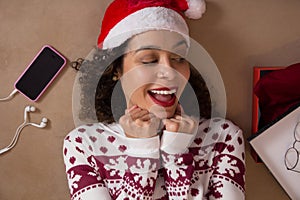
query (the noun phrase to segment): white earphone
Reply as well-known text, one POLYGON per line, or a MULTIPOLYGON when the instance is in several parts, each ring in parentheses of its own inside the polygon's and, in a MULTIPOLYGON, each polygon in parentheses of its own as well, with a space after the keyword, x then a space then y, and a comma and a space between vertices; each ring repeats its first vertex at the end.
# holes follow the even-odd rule
POLYGON ((20 125, 19 126, 16 131, 15 135, 10 144, 6 147, 0 150, 0 155, 12 149, 16 144, 19 137, 20 133, 24 127, 29 126, 33 126, 39 128, 45 128, 47 125, 48 119, 43 117, 40 123, 41 124, 38 124, 30 122, 29 118, 29 114, 28 113, 37 111, 35 110, 37 109, 33 106, 26 106, 24 110, 24 122, 20 125))
POLYGON ((34 126, 38 128, 45 128, 47 124, 48 120, 47 118, 43 117, 40 124, 33 123, 29 122, 27 122, 28 118, 28 113, 31 112, 35 112, 36 110, 37 109, 33 106, 26 106, 24 110, 24 122, 26 125, 30 125, 34 126))

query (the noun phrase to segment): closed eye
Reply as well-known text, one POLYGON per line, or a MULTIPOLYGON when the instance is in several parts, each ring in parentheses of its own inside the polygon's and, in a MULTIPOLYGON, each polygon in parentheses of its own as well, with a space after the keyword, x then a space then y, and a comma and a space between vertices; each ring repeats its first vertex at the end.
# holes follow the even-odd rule
POLYGON ((154 59, 156 60, 143 61, 142 60, 142 64, 148 65, 149 64, 154 64, 158 62, 158 60, 154 59))
POLYGON ((172 60, 177 62, 180 63, 184 62, 187 60, 185 58, 181 57, 173 57, 172 60))

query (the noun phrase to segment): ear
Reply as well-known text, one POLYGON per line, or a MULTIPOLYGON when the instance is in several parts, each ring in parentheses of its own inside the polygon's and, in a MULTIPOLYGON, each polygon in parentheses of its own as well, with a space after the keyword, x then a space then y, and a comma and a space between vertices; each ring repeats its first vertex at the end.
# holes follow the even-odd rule
POLYGON ((116 72, 117 70, 116 74, 118 77, 119 79, 122 75, 122 70, 119 68, 117 68, 116 72))
POLYGON ((114 68, 111 73, 112 73, 112 80, 114 81, 118 81, 121 77, 122 76, 121 69, 119 68, 114 68))

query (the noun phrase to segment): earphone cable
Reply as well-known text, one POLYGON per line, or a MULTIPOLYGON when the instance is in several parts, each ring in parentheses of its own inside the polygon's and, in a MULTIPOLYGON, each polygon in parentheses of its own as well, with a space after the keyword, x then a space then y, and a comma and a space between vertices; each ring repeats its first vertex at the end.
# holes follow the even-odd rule
POLYGON ((18 127, 14 136, 11 142, 7 147, 7 148, 12 149, 16 144, 19 138, 21 132, 24 127, 28 125, 25 123, 24 123, 22 124, 18 127))
POLYGON ((24 110, 24 120, 22 124, 20 124, 16 130, 15 134, 12 140, 9 145, 4 148, 0 149, 0 155, 12 149, 16 144, 19 138, 20 134, 24 127, 29 126, 33 126, 39 128, 45 128, 47 124, 48 119, 46 118, 42 118, 42 120, 40 124, 38 124, 30 122, 30 118, 29 117, 28 112, 33 112, 35 111, 35 107, 33 106, 26 106, 26 108, 24 110))
POLYGON ((10 144, 6 147, 2 149, 0 149, 0 155, 10 150, 15 146, 17 142, 21 132, 23 128, 27 126, 28 124, 29 126, 28 122, 27 124, 25 120, 17 129, 13 138, 10 144))
POLYGON ((6 101, 12 99, 14 96, 18 91, 19 90, 15 89, 9 94, 10 95, 4 98, 0 98, 0 101, 6 101))

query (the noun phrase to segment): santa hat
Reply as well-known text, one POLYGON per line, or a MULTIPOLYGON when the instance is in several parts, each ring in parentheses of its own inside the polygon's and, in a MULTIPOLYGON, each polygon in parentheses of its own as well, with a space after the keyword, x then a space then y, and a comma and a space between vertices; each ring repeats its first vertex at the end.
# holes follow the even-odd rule
POLYGON ((280 118, 287 112, 295 106, 300 104, 300 90, 296 88, 300 86, 300 63, 295 63, 283 69, 275 70, 263 76, 257 83, 254 88, 254 93, 259 99, 259 105, 261 117, 260 116, 261 122, 260 120, 261 126, 266 125, 279 118, 280 118))
POLYGON ((206 8, 204 0, 114 0, 107 9, 102 22, 101 32, 98 39, 98 47, 104 49, 110 49, 119 46, 134 35, 152 30, 167 30, 177 32, 183 35, 189 41, 189 32, 187 24, 184 18, 184 15, 189 18, 194 19, 200 19, 206 8))

